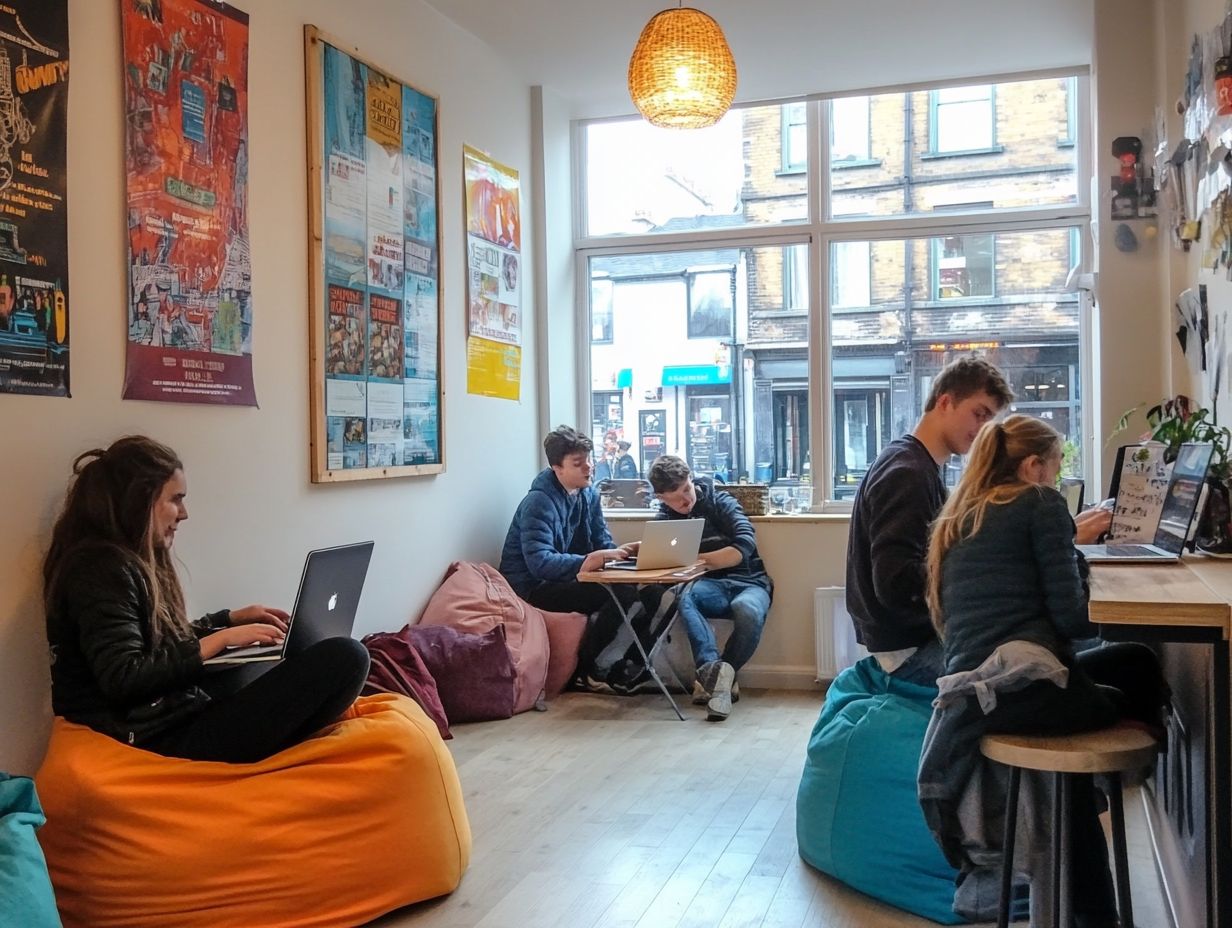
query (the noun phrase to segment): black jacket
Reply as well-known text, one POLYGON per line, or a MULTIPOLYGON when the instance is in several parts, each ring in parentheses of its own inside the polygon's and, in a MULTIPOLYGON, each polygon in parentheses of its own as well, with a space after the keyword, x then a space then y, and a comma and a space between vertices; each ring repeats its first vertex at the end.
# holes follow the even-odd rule
POLYGON ((736 547, 743 556, 742 562, 734 567, 710 572, 706 575, 711 578, 737 580, 761 586, 772 594, 773 582, 766 572, 758 551, 753 526, 736 499, 716 486, 711 478, 695 477, 694 482, 697 494, 696 502, 690 514, 682 515, 662 504, 656 519, 690 519, 701 518, 705 520, 700 552, 707 553, 731 546, 736 547))
POLYGON ((892 651, 921 646, 936 638, 926 603, 926 556, 931 524, 947 499, 938 464, 920 441, 909 435, 891 442, 881 453, 858 487, 851 516, 846 571, 846 605, 855 625, 857 640, 872 652, 892 651))
POLYGON ((204 672, 198 638, 230 623, 228 611, 215 612, 191 625, 192 638, 165 638, 156 646, 150 641, 151 598, 141 570, 130 555, 117 548, 100 545, 84 545, 67 554, 47 616, 47 632, 51 655, 52 700, 54 713, 130 744, 139 744, 203 708, 210 698, 196 685, 204 672))

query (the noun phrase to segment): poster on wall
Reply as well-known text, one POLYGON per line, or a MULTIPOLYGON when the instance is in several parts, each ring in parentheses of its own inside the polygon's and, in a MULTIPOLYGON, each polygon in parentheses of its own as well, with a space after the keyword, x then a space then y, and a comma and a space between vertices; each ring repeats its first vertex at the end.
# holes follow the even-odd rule
POLYGON ((252 364, 253 315, 248 210, 248 14, 216 0, 122 0, 126 151, 128 259, 127 342, 124 398, 170 402, 256 406, 252 364))
POLYGON ((310 232, 312 481, 326 482, 439 473, 444 470, 439 264, 437 139, 438 101, 361 58, 311 25, 305 27, 310 186, 310 232))
POLYGON ((0 393, 66 397, 70 395, 66 153, 69 62, 67 0, 11 0, 0 5, 0 393))
POLYGON ((520 395, 521 365, 521 286, 522 268, 519 173, 473 148, 464 145, 464 179, 467 228, 468 393, 517 400, 520 395))

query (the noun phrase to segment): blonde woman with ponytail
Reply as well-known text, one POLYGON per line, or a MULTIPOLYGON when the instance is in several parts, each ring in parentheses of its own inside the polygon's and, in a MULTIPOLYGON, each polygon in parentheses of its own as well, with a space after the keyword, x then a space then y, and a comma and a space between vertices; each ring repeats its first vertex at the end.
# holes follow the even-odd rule
POLYGON ((203 661, 230 647, 281 642, 287 630, 287 612, 259 604, 217 612, 189 622, 171 548, 179 527, 187 517, 187 484, 182 463, 171 448, 143 436, 130 436, 80 455, 73 464, 73 478, 43 565, 45 611, 51 656, 52 702, 55 714, 137 747, 170 756, 231 762, 255 762, 294 744, 339 717, 360 692, 368 671, 367 649, 350 638, 329 638, 285 659, 240 690, 215 699, 206 691, 203 661))
MULTIPOLYGON (((922 757, 919 778, 921 800, 931 824, 955 820, 938 804, 947 784, 978 761, 978 738, 987 733, 1065 734, 1105 727, 1123 717, 1157 728, 1169 695, 1153 653, 1142 645, 1116 644, 1075 652, 1074 643, 1096 634, 1087 617, 1087 568, 1074 546, 1075 525, 1056 486, 1062 455, 1062 437, 1044 421, 1018 414, 984 425, 973 443, 967 468, 933 524, 927 558, 927 603, 944 648, 945 675, 938 680, 940 695, 922 757)), ((1089 781, 1074 789, 1072 827, 1076 926, 1114 926, 1117 922, 1103 833, 1098 822, 1093 787, 1089 781)), ((965 856, 970 835, 950 845, 940 836, 939 843, 965 856)))

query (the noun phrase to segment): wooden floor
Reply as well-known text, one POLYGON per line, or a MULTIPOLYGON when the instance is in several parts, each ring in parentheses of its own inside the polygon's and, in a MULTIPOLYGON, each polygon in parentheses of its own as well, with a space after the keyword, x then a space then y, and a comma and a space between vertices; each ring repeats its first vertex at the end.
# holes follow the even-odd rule
MULTIPOLYGON (((381 928, 636 928, 902 928, 935 924, 873 901, 803 864, 796 851, 794 803, 808 737, 820 709, 819 693, 749 690, 725 723, 706 722, 703 707, 681 705, 689 720, 679 723, 661 696, 620 697, 570 693, 551 703, 546 713, 529 712, 506 721, 456 726, 450 746, 459 771, 474 839, 471 865, 459 889, 449 897, 399 910, 372 924, 381 928)), ((1167 928, 1138 795, 1126 799, 1136 924, 1142 928, 1167 928)))

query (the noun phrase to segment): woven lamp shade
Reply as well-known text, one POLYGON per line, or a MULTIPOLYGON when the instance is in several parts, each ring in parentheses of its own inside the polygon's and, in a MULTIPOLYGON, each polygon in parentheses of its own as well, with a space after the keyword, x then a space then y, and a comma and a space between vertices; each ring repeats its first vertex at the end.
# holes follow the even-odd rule
POLYGON ((737 73, 734 59, 719 25, 707 14, 692 8, 673 8, 657 13, 643 29, 629 63, 628 83, 633 102, 652 125, 675 128, 701 128, 715 124, 729 109, 736 91, 737 73))

